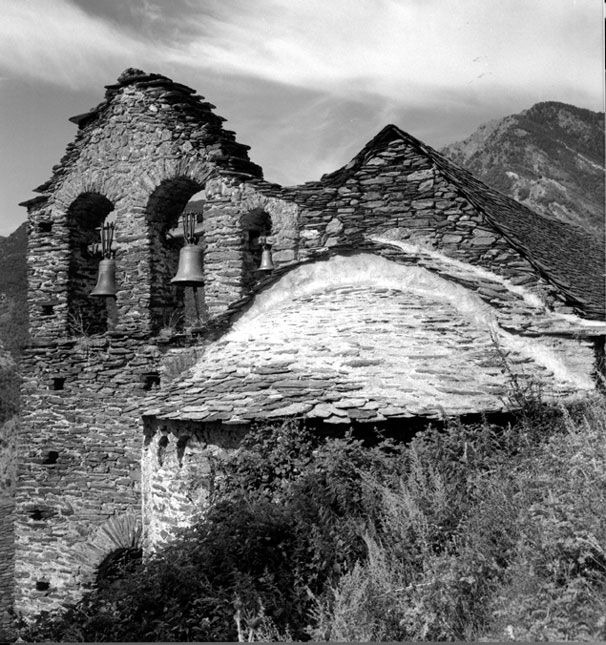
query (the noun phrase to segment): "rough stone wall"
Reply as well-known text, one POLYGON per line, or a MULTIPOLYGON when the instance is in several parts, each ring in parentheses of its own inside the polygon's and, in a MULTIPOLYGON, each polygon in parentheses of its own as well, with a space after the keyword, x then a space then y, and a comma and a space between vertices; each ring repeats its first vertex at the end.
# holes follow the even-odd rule
POLYGON ((225 311, 227 304, 244 296, 242 231, 238 221, 242 212, 232 193, 224 194, 223 184, 237 185, 245 178, 260 176, 260 170, 247 159, 246 147, 236 143, 233 133, 221 129, 221 120, 193 91, 161 77, 128 73, 117 85, 108 87, 107 100, 89 114, 78 118, 80 130, 49 182, 37 189, 44 194, 29 202, 28 288, 32 345, 25 358, 20 443, 22 447, 16 502, 16 608, 30 614, 74 601, 93 582, 99 560, 112 544, 96 544, 99 528, 130 512, 140 516, 139 472, 142 437, 140 414, 143 399, 159 382, 159 351, 156 346, 163 321, 182 306, 176 287, 168 287, 181 246, 167 236, 191 196, 203 189, 208 190, 204 227, 205 273, 204 306, 213 313, 225 311), (115 220, 116 281, 118 290, 113 311, 104 300, 87 296, 94 285, 99 258, 90 257, 90 246, 104 217, 111 212, 115 220))
POLYGON ((14 500, 10 498, 0 498, 0 640, 9 640, 8 633, 12 623, 10 612, 13 606, 14 586, 14 500))
MULTIPOLYGON (((260 170, 247 159, 245 146, 236 143, 232 133, 221 129, 221 119, 211 111, 211 106, 192 95, 193 91, 166 80, 134 76, 108 89, 108 100, 80 124, 82 128, 50 181, 39 188, 45 194, 31 208, 30 258, 29 265, 31 323, 35 335, 57 337, 65 335, 70 308, 68 282, 74 280, 74 273, 82 264, 75 255, 82 254, 83 238, 74 229, 90 230, 101 216, 101 202, 114 210, 116 221, 115 239, 118 291, 117 298, 117 330, 153 330, 157 323, 149 304, 157 299, 151 288, 158 286, 158 281, 151 278, 158 255, 158 240, 166 244, 165 235, 190 197, 203 188, 211 177, 239 178, 260 175, 260 170), (88 219, 77 206, 87 195, 97 216, 88 213, 88 219), (168 204, 172 204, 168 212, 159 212, 168 204)), ((214 226, 220 233, 207 239, 209 261, 205 267, 209 298, 224 302, 223 288, 230 287, 221 266, 211 260, 216 247, 229 250, 238 243, 229 227, 216 214, 214 226)), ((216 199, 227 209, 226 201, 219 195, 216 199)))
POLYGON ((379 236, 437 251, 462 262, 484 268, 517 284, 524 284, 549 304, 562 305, 554 287, 541 278, 536 269, 499 234, 480 211, 461 194, 461 190, 445 177, 430 158, 407 142, 395 139, 372 153, 361 164, 339 171, 319 182, 284 191, 284 195, 301 206, 299 257, 304 260, 333 249, 339 251, 351 248, 363 248, 368 237, 379 236))
POLYGON ((232 425, 165 422, 159 426, 153 423, 146 424, 142 467, 144 492, 145 540, 147 548, 154 548, 170 540, 176 530, 190 525, 195 517, 204 511, 207 507, 220 473, 220 461, 237 448, 246 430, 242 426, 232 425))
POLYGON ((140 507, 140 454, 142 443, 138 406, 157 381, 157 350, 140 336, 114 334, 96 338, 83 337, 36 346, 29 351, 24 360, 23 408, 20 439, 21 448, 16 503, 16 608, 27 613, 53 608, 76 599, 94 580, 99 558, 87 552, 88 547, 94 548, 95 529, 112 518, 133 512, 138 515, 140 507))

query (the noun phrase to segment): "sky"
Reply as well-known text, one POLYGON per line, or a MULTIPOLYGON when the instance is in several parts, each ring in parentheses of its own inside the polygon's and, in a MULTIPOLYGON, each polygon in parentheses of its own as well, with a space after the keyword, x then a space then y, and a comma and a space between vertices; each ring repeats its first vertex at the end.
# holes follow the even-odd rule
POLYGON ((465 138, 485 122, 522 111, 541 101, 560 101, 596 111, 604 111, 603 0, 0 0, 0 235, 9 235, 26 217, 26 210, 17 204, 36 195, 31 190, 48 179, 78 129, 68 119, 101 103, 105 90, 128 66, 165 75, 202 93, 227 120, 225 127, 236 132, 238 141, 251 146, 250 158, 263 167, 265 179, 287 186, 313 180, 344 165, 389 122, 436 148, 465 138))

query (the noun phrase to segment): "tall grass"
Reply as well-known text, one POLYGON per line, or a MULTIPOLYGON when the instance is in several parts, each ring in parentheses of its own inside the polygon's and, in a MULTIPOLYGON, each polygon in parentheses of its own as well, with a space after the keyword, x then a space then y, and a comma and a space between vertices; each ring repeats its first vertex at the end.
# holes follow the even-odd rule
POLYGON ((43 617, 21 631, 23 640, 250 640, 311 639, 319 641, 485 640, 605 640, 606 632, 606 404, 597 397, 573 410, 555 410, 534 403, 522 411, 518 422, 505 428, 483 423, 472 425, 453 423, 443 430, 426 429, 405 446, 380 439, 372 448, 350 436, 325 439, 292 424, 250 432, 241 449, 224 464, 212 505, 192 529, 133 573, 99 588, 64 616, 43 617))
POLYGON ((602 640, 606 639, 606 407, 603 399, 596 398, 573 413, 548 414, 549 428, 544 427, 545 415, 529 419, 499 434, 485 425, 481 428, 452 427, 442 436, 431 432, 414 440, 407 455, 409 465, 406 476, 390 484, 370 478, 366 484, 381 493, 379 520, 366 536, 367 558, 343 576, 328 598, 317 606, 314 639, 341 641, 429 640, 602 640))

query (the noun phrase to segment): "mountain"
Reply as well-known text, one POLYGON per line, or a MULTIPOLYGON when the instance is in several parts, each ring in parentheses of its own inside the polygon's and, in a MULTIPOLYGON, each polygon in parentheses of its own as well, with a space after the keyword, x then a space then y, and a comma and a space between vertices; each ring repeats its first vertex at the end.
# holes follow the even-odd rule
POLYGON ((516 199, 540 214, 578 226, 603 237, 605 220, 604 114, 557 102, 542 102, 520 113, 487 123, 463 141, 447 145, 440 152, 492 187, 516 199))
POLYGON ((28 338, 27 286, 27 270, 26 263, 27 241, 27 223, 24 223, 7 237, 0 237, 0 341, 16 358, 27 342, 28 338))
POLYGON ((26 269, 27 229, 27 223, 23 223, 11 234, 7 237, 0 236, 0 298, 22 296, 26 289, 27 284, 26 269))

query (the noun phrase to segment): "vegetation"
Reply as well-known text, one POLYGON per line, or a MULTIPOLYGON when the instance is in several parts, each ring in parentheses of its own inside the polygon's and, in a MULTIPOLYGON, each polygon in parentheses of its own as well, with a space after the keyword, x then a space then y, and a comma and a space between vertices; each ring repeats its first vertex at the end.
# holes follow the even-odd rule
POLYGON ((16 418, 13 418, 0 427, 0 500, 4 497, 13 497, 16 478, 16 461, 15 457, 16 449, 16 418))
POLYGON ((16 452, 15 448, 16 434, 16 414, 19 408, 19 397, 20 377, 17 365, 9 354, 5 352, 0 343, 0 498, 13 496, 16 476, 16 452))
POLYGON ((486 423, 469 426, 454 423, 441 431, 430 429, 416 436, 407 446, 398 445, 378 435, 365 444, 350 434, 341 438, 321 438, 291 423, 277 428, 257 428, 224 467, 210 510, 195 525, 144 565, 128 565, 120 578, 113 575, 101 581, 97 589, 64 614, 44 615, 20 631, 26 641, 340 640, 531 640, 606 639, 606 588, 606 407, 601 399, 574 409, 556 411, 534 405, 515 424, 503 429, 486 423))

